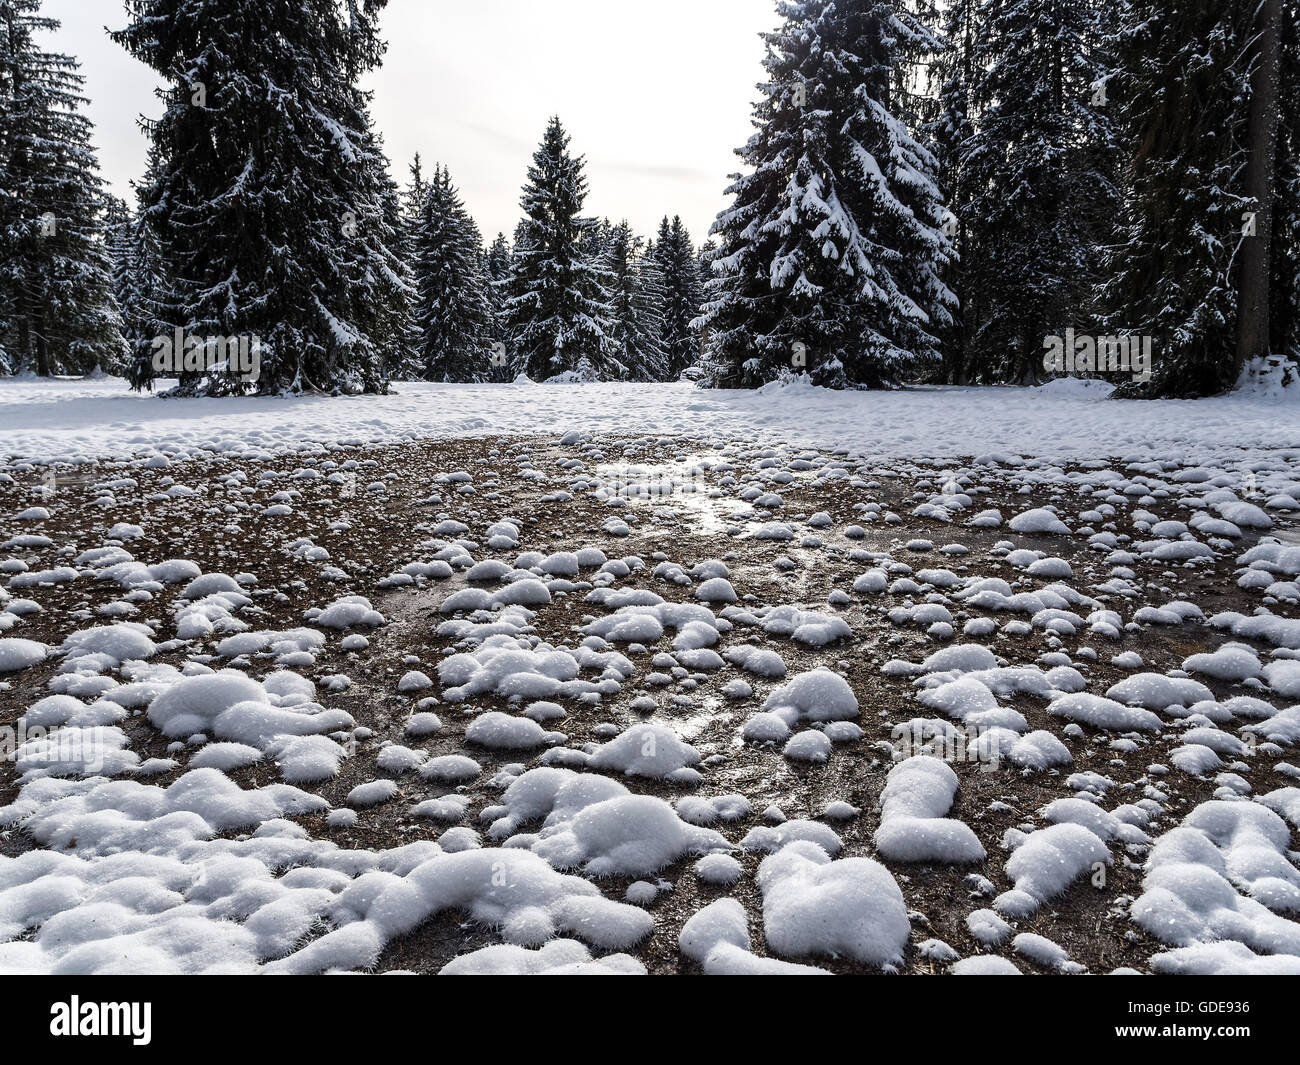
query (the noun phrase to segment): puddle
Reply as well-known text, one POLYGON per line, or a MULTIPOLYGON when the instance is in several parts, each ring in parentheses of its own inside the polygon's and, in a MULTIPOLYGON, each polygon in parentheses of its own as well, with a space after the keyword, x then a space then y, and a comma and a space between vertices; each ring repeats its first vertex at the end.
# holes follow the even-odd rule
POLYGON ((656 521, 678 521, 697 535, 713 535, 724 532, 734 521, 735 499, 708 482, 708 473, 719 465, 718 460, 694 455, 680 462, 657 464, 604 463, 595 467, 594 478, 599 485, 591 495, 599 501, 621 500, 634 507, 652 509, 656 521))

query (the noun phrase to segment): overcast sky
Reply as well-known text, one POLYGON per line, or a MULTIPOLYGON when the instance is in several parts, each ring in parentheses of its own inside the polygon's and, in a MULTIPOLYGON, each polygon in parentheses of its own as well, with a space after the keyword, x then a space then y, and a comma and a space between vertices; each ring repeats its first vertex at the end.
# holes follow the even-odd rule
MULTIPOLYGON (((487 239, 500 230, 510 235, 519 216, 519 190, 549 115, 558 113, 572 137, 572 149, 588 156, 589 214, 628 219, 640 233, 653 232, 661 215, 680 213, 698 244, 724 201, 725 177, 740 166, 732 152, 750 137, 750 107, 763 74, 761 32, 775 27, 775 0, 561 0, 390 0, 381 22, 388 49, 384 67, 367 81, 374 91, 373 114, 398 180, 405 184, 409 159, 418 150, 427 162, 445 161, 487 239)), ((102 172, 115 192, 126 197, 143 168, 146 146, 135 117, 160 113, 153 74, 107 38, 103 27, 120 28, 126 21, 120 0, 45 0, 43 12, 64 22, 51 44, 81 60, 102 172)))

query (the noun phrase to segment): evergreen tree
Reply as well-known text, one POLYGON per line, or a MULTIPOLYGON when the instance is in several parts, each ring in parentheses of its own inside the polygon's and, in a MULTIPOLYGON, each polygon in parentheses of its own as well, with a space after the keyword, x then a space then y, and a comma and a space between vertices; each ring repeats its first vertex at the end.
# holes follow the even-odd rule
POLYGON ((628 379, 646 381, 665 380, 668 373, 669 357, 663 342, 664 326, 664 290, 658 264, 652 257, 640 254, 645 241, 633 234, 628 223, 624 221, 610 229, 610 238, 606 253, 606 272, 610 279, 610 336, 618 360, 626 367, 628 379))
POLYGON ((33 372, 43 376, 120 369, 126 356, 119 315, 113 297, 104 215, 108 205, 90 143, 91 124, 81 110, 87 101, 81 93, 83 80, 74 57, 42 51, 34 36, 57 29, 59 22, 39 15, 39 0, 0 0, 0 372, 33 372))
POLYGON ((414 235, 420 223, 430 186, 424 177, 422 159, 417 151, 409 168, 410 180, 402 195, 403 230, 406 240, 406 248, 408 252, 414 249, 414 235))
POLYGON ((718 245, 714 239, 710 238, 701 245, 697 258, 698 274, 702 293, 703 288, 712 277, 712 262, 716 258, 718 245))
POLYGON ((579 241, 580 253, 587 262, 598 268, 604 263, 612 242, 614 226, 608 218, 590 220, 590 224, 585 229, 579 241))
POLYGON ((966 323, 965 356, 980 379, 1033 383, 1043 375, 1043 337, 1074 327, 1086 332, 1087 307, 1097 276, 1097 249, 1116 204, 1110 164, 1115 143, 1105 100, 1107 67, 1100 52, 1105 36, 1100 18, 1104 8, 1087 0, 982 0, 974 12, 975 44, 962 75, 974 115, 972 132, 957 145, 961 220, 964 230, 961 285, 966 323))
POLYGON ((510 381, 511 376, 508 358, 509 338, 505 307, 509 284, 513 269, 513 256, 510 243, 503 233, 498 233, 487 251, 485 266, 488 287, 487 292, 490 315, 489 336, 492 348, 488 380, 498 382, 510 381))
POLYGON ((1241 181, 1251 216, 1247 236, 1240 248, 1236 267, 1237 317, 1235 368, 1239 374, 1242 368, 1272 353, 1270 344, 1273 322, 1271 288, 1278 192, 1277 151, 1280 113, 1283 101, 1282 72, 1283 0, 1259 0, 1253 7, 1246 39, 1245 62, 1250 71, 1250 96, 1243 134, 1245 165, 1241 181))
POLYGON ((968 259, 967 236, 971 219, 970 201, 974 191, 964 173, 962 148, 974 135, 970 87, 974 77, 973 60, 977 28, 972 17, 977 0, 950 0, 942 15, 944 39, 948 48, 940 56, 935 74, 937 101, 936 115, 928 127, 939 163, 938 179, 946 202, 945 229, 953 244, 954 255, 941 276, 955 295, 958 304, 952 325, 941 333, 943 356, 943 377, 948 383, 966 384, 972 375, 967 356, 966 324, 975 319, 968 311, 969 298, 964 276, 968 259))
POLYGON ((937 332, 950 323, 954 297, 940 279, 952 250, 940 228, 942 215, 933 154, 912 135, 893 108, 891 88, 900 62, 940 46, 917 20, 891 0, 781 2, 784 26, 766 36, 768 79, 754 113, 755 134, 739 154, 753 172, 736 177, 728 192, 734 201, 712 227, 720 244, 700 326, 710 334, 710 382, 723 385, 757 385, 804 365, 819 384, 883 386, 939 361, 937 332))
POLYGON ((698 344, 692 323, 700 315, 703 299, 698 258, 689 234, 679 217, 675 215, 671 222, 664 216, 653 251, 663 290, 663 345, 669 355, 664 380, 677 380, 682 372, 698 360, 698 344))
POLYGON ((584 241, 590 241, 593 222, 581 214, 587 191, 583 157, 569 153, 569 138, 558 118, 552 118, 533 160, 520 202, 525 216, 515 234, 515 263, 506 310, 516 367, 536 381, 567 373, 582 379, 622 378, 628 370, 617 358, 609 336, 608 295, 602 283, 603 270, 584 255, 584 241))
POLYGON ((108 246, 112 269, 112 292, 121 316, 122 330, 128 353, 124 367, 126 376, 133 384, 139 379, 146 382, 152 377, 151 363, 152 359, 152 340, 156 336, 157 300, 164 283, 158 272, 158 264, 147 226, 120 198, 111 195, 105 217, 108 246))
MULTIPOLYGON (((173 310, 176 304, 164 266, 154 227, 149 222, 144 208, 138 205, 128 216, 124 227, 119 227, 112 240, 114 263, 113 288, 123 321, 123 334, 128 350, 125 374, 133 389, 152 390, 156 372, 154 368, 155 340, 170 334, 174 337, 173 310)), ((144 182, 132 185, 139 205, 141 186, 147 186, 157 171, 157 153, 151 147, 144 182)))
POLYGON ((1249 202, 1241 195, 1238 177, 1244 163, 1240 140, 1248 90, 1247 72, 1239 65, 1251 2, 1199 0, 1173 7, 1161 0, 1127 0, 1117 43, 1117 73, 1110 96, 1117 101, 1122 143, 1133 147, 1124 176, 1124 204, 1107 263, 1103 299, 1110 331, 1153 337, 1154 377, 1148 384, 1126 384, 1120 392, 1142 395, 1207 395, 1235 384, 1235 295, 1231 269, 1249 202))
POLYGON ((413 238, 413 271, 417 293, 414 310, 417 359, 425 380, 445 382, 485 381, 490 368, 491 313, 480 232, 464 206, 446 168, 438 167, 427 187, 413 238))
POLYGON ((407 331, 402 348, 402 353, 391 368, 391 377, 404 380, 418 380, 425 375, 418 352, 419 332, 415 320, 415 303, 417 296, 417 279, 415 275, 415 264, 417 256, 417 232, 421 224, 429 187, 424 175, 421 155, 417 151, 409 167, 409 182, 400 195, 401 213, 401 258, 410 274, 412 288, 408 302, 407 331))
POLYGON ((247 391, 377 392, 386 389, 390 367, 401 361, 412 287, 401 256, 400 205, 380 144, 370 126, 369 95, 356 84, 383 56, 377 21, 386 0, 342 4, 332 0, 132 0, 130 24, 112 37, 173 86, 160 94, 167 105, 159 121, 147 124, 156 157, 153 172, 139 190, 143 216, 153 232, 170 289, 163 325, 191 336, 249 337, 260 340, 261 374, 255 385, 228 367, 194 369, 181 375, 181 392, 219 395, 247 391))

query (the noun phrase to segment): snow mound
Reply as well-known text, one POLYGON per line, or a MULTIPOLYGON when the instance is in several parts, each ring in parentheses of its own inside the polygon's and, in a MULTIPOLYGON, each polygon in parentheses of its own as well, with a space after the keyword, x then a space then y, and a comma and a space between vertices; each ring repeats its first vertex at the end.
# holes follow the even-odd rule
POLYGON ((690 917, 679 934, 679 949, 684 956, 700 963, 706 975, 829 975, 826 970, 757 956, 752 953, 746 913, 740 903, 734 899, 722 897, 690 917))
MULTIPOLYGON (((1218 941, 1234 941, 1254 953, 1300 955, 1300 925, 1279 915, 1300 912, 1300 871, 1289 856, 1290 830, 1281 817, 1263 805, 1246 802, 1209 801, 1198 806, 1179 826, 1159 838, 1148 857, 1142 895, 1131 905, 1132 920, 1164 942, 1181 947, 1218 941)), ((1235 966, 1245 955, 1236 955, 1235 966)))
POLYGON ((884 866, 868 858, 833 859, 813 842, 793 842, 763 860, 756 878, 763 897, 764 932, 769 949, 788 957, 828 956, 846 957, 863 964, 892 969, 901 964, 910 933, 906 903, 895 879, 884 866))
POLYGON ((0 639, 0 673, 16 672, 41 662, 49 655, 49 649, 45 644, 31 640, 15 638, 0 639))
POLYGON ((958 863, 982 861, 987 854, 972 830, 964 823, 944 816, 949 811, 958 788, 958 779, 951 767, 938 759, 919 755, 901 762, 890 771, 881 795, 881 824, 875 835, 877 850, 884 859, 897 861, 958 863))
POLYGON ((1051 511, 1044 508, 1036 508, 1021 513, 1013 517, 1008 524, 1013 531, 1024 534, 1069 534, 1071 530, 1051 511))
POLYGON ((696 748, 682 741, 669 729, 659 724, 638 724, 630 727, 614 739, 601 746, 589 757, 587 764, 590 768, 620 771, 626 775, 693 783, 700 779, 700 774, 691 768, 699 764, 701 755, 696 748))
POLYGON ((589 876, 647 875, 686 855, 730 850, 730 845, 718 832, 686 824, 666 802, 655 797, 633 795, 619 783, 605 777, 580 774, 566 769, 544 767, 523 772, 502 794, 502 804, 485 809, 480 816, 489 825, 488 836, 505 840, 504 847, 529 849, 559 869, 582 868, 589 876), (537 834, 513 835, 520 826, 541 819, 541 829, 537 834))
POLYGON ((1109 866, 1112 860, 1109 850, 1100 838, 1080 824, 1066 823, 1056 825, 1030 833, 1010 856, 1005 867, 1006 874, 1014 882, 1016 892, 1025 894, 1039 904, 1062 893, 1079 878, 1091 874, 1097 864, 1109 866))
POLYGON ((1053 716, 1111 731, 1160 731, 1162 719, 1148 710, 1128 707, 1111 699, 1087 693, 1066 694, 1051 703, 1048 712, 1053 716))

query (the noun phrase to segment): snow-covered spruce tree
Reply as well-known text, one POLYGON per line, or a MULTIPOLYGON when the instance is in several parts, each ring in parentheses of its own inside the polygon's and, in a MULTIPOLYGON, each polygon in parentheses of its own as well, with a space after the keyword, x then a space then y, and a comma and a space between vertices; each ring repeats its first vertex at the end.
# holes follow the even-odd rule
POLYGON ((512 355, 519 370, 538 381, 564 374, 581 379, 621 379, 628 370, 617 358, 609 336, 608 295, 602 283, 603 269, 586 258, 583 248, 595 223, 581 214, 587 191, 583 157, 569 153, 569 138, 558 118, 552 118, 533 160, 520 202, 525 215, 516 232, 513 271, 506 308, 512 355))
POLYGON ((663 296, 663 343, 669 357, 663 380, 677 380, 684 371, 698 360, 698 339, 691 323, 700 315, 703 299, 698 259, 689 234, 678 215, 670 221, 665 215, 660 225, 657 239, 653 247, 653 257, 662 280, 663 296))
POLYGON ((509 241, 503 233, 498 233, 487 251, 485 265, 488 287, 487 291, 490 314, 489 338, 493 352, 490 362, 488 380, 495 382, 509 381, 512 376, 508 357, 509 335, 505 308, 509 283, 513 268, 513 253, 509 241))
POLYGON ((152 378, 152 340, 158 333, 159 306, 165 299, 165 280, 160 274, 157 253, 149 226, 119 198, 112 196, 106 216, 107 238, 111 261, 113 294, 121 316, 123 337, 128 351, 124 369, 126 378, 134 385, 138 381, 145 386, 152 378))
POLYGON ((422 157, 417 151, 408 169, 409 181, 400 194, 400 256, 410 275, 412 289, 409 296, 406 336, 399 355, 390 366, 390 377, 395 380, 419 380, 424 374, 417 351, 418 334, 414 319, 414 308, 416 296, 416 280, 414 272, 416 253, 416 233, 422 221, 423 210, 429 187, 424 174, 422 157))
POLYGON ((943 357, 943 377, 948 383, 966 384, 972 374, 967 359, 964 271, 972 189, 966 180, 962 164, 962 145, 974 135, 969 87, 973 77, 972 60, 977 29, 973 20, 973 12, 978 0, 950 0, 940 17, 946 49, 937 57, 933 81, 936 90, 937 106, 935 116, 927 127, 939 164, 938 179, 947 207, 945 222, 955 252, 942 277, 959 302, 952 325, 941 333, 943 357))
POLYGON ((491 340, 491 312, 480 231, 466 209, 445 167, 437 167, 427 188, 412 239, 412 269, 417 293, 414 306, 415 348, 421 375, 426 380, 444 382, 469 382, 486 380, 490 366, 491 340))
POLYGON ((968 66, 972 131, 958 145, 955 166, 960 173, 958 215, 964 228, 961 267, 966 363, 975 380, 1033 383, 1043 376, 1044 338, 1073 327, 1086 331, 1087 306, 1098 276, 1098 249, 1115 210, 1112 124, 1105 98, 1107 66, 1101 50, 1107 39, 1101 13, 1110 9, 1087 0, 981 0, 973 12, 974 48, 968 66))
POLYGON ((617 359, 628 368, 628 379, 644 381, 666 380, 670 358, 663 342, 664 324, 664 291, 658 263, 653 257, 643 254, 644 241, 633 234, 628 223, 624 221, 612 227, 605 255, 605 269, 609 279, 609 297, 610 338, 615 347, 617 359))
POLYGON ((415 255, 415 234, 421 220, 422 207, 428 190, 421 155, 417 151, 408 167, 408 182, 397 191, 396 254, 405 270, 409 284, 404 294, 405 312, 401 317, 399 332, 386 368, 388 381, 406 381, 419 380, 423 375, 417 350, 417 331, 414 319, 416 288, 413 266, 415 255))
POLYGON ((159 336, 174 335, 173 322, 178 321, 177 303, 165 270, 155 228, 148 221, 145 210, 138 205, 140 188, 146 187, 157 172, 158 152, 150 146, 145 177, 140 184, 133 183, 138 208, 131 212, 126 228, 117 232, 112 242, 114 262, 113 284, 115 296, 123 318, 123 334, 128 350, 125 374, 133 389, 152 391, 157 373, 154 367, 155 341, 159 336))
POLYGON ((768 78, 754 112, 755 134, 739 154, 753 171, 736 177, 728 192, 733 201, 712 227, 720 244, 699 325, 709 337, 708 382, 724 386, 754 386, 805 365, 814 380, 827 385, 887 386, 939 362, 936 332, 949 324, 955 299, 940 279, 952 250, 941 230, 942 208, 934 177, 937 161, 892 110, 892 84, 897 65, 922 48, 934 50, 939 44, 900 4, 883 0, 810 0, 778 5, 785 24, 766 36, 768 78))
POLYGON ((107 191, 104 195, 104 205, 102 217, 102 225, 110 266, 111 276, 116 279, 121 265, 125 259, 126 238, 129 233, 132 220, 132 211, 124 200, 107 191))
POLYGON ((1235 384, 1235 292, 1231 271, 1247 208, 1238 177, 1244 164, 1241 137, 1248 96, 1248 73, 1240 64, 1252 0, 1196 0, 1174 7, 1160 0, 1127 0, 1116 45, 1116 72, 1108 91, 1117 109, 1119 141, 1128 155, 1123 176, 1123 208, 1106 263, 1102 301, 1109 331, 1153 337, 1153 376, 1150 382, 1125 384, 1123 394, 1199 396, 1219 392, 1235 384))
POLYGON ((0 352, 0 370, 48 375, 87 372, 97 367, 120 372, 126 357, 119 314, 113 296, 104 214, 108 205, 90 143, 91 124, 81 110, 86 103, 76 59, 41 49, 35 35, 57 29, 59 22, 39 15, 39 0, 0 0, 0 352))
POLYGON ((415 232, 419 224, 429 189, 429 184, 424 175, 421 155, 417 151, 409 167, 410 181, 401 194, 401 204, 403 224, 404 249, 409 253, 413 249, 415 232))
POLYGON ((248 337, 260 340, 261 374, 255 385, 230 369, 212 368, 181 374, 181 393, 373 392, 386 390, 390 366, 400 360, 411 293, 409 275, 401 259, 400 205, 379 141, 370 129, 369 94, 357 87, 358 78, 379 64, 383 50, 377 23, 386 0, 340 3, 334 0, 130 0, 128 26, 112 37, 169 83, 162 118, 147 124, 156 156, 156 169, 140 190, 142 213, 153 231, 174 298, 166 325, 193 337, 248 337))
POLYGON ((603 264, 612 240, 614 225, 608 218, 590 219, 590 224, 586 227, 579 241, 579 248, 586 261, 596 266, 603 264))

